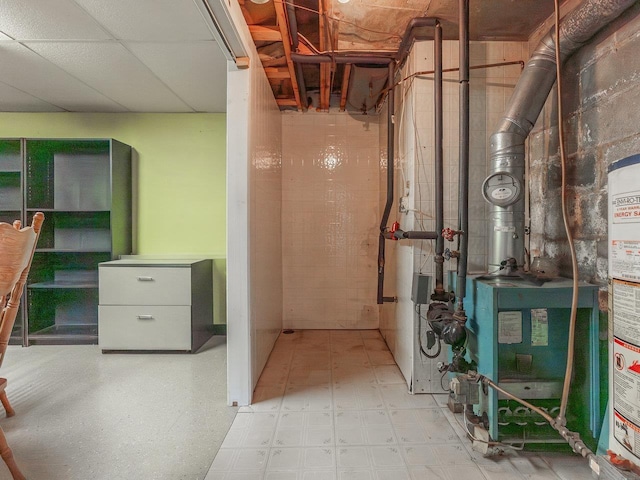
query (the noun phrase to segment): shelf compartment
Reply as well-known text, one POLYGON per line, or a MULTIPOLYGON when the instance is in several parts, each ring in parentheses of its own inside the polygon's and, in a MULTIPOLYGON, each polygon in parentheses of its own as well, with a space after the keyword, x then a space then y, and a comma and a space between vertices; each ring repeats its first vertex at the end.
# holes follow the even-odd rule
POLYGON ((0 212, 0 222, 2 222, 12 224, 16 220, 21 220, 21 211, 19 210, 3 210, 1 211, 0 212))
POLYGON ((98 289, 98 272, 94 270, 63 270, 54 272, 54 280, 28 284, 29 289, 98 289))
MULTIPOLYGON (((111 260, 111 254, 107 252, 66 252, 44 251, 36 251, 33 260, 29 276, 29 288, 35 285, 47 282, 56 282, 56 278, 61 279, 61 272, 69 272, 69 275, 73 276, 80 272, 92 272, 93 276, 97 274, 97 263, 111 260)), ((83 280, 75 283, 81 284, 86 282, 83 280)), ((62 284, 59 280, 58 284, 62 284)))
POLYGON ((27 208, 53 208, 57 210, 109 210, 111 203, 111 162, 109 141, 55 140, 29 140, 26 150, 27 200, 27 208))
MULTIPOLYGON (((43 226, 38 245, 38 251, 85 252, 111 252, 110 213, 106 211, 96 212, 87 212, 53 211, 46 214, 46 220, 43 226)), ((34 212, 30 211, 27 216, 30 222, 34 212)))
POLYGON ((0 209, 4 211, 10 210, 11 211, 21 210, 22 206, 21 175, 20 171, 13 171, 9 172, 5 171, 0 171, 0 209))
POLYGON ((87 325, 77 324, 75 325, 54 325, 29 334, 29 344, 34 345, 65 345, 88 344, 98 344, 98 329, 97 325, 91 324, 87 325))
POLYGON ((21 141, 17 139, 10 139, 6 140, 0 140, 0 171, 9 171, 20 172, 22 169, 21 141))
POLYGON ((49 336, 54 330, 79 328, 83 326, 95 326, 97 334, 98 308, 98 289, 27 288, 29 316, 28 329, 29 336, 47 333, 49 336))

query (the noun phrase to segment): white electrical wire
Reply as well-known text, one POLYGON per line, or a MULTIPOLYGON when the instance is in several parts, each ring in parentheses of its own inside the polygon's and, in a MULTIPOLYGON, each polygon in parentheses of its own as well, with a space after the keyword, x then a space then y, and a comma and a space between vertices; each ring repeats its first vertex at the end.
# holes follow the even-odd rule
POLYGON ((556 68, 557 96, 558 130, 561 166, 561 192, 563 221, 571 255, 573 282, 572 298, 569 331, 566 369, 559 413, 555 420, 562 425, 566 425, 566 412, 573 368, 575 344, 575 334, 578 298, 578 267, 576 251, 570 226, 568 221, 566 181, 566 156, 564 146, 563 112, 562 105, 562 88, 560 46, 560 15, 559 0, 554 0, 555 8, 555 46, 556 68))

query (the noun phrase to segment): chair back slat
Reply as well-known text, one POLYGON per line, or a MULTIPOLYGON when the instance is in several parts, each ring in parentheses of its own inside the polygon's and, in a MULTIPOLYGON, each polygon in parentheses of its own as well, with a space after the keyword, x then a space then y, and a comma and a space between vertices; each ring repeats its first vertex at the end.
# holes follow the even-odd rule
POLYGON ((21 298, 27 278, 44 218, 42 212, 37 212, 34 216, 31 226, 22 228, 18 220, 12 225, 0 222, 0 366, 4 357, 9 338, 14 325, 21 298))

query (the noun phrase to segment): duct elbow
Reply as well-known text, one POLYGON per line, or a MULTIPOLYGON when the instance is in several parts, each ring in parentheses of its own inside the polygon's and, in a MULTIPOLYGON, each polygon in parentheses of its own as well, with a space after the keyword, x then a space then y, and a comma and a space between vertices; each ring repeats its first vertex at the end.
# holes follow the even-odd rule
MULTIPOLYGON (((509 119, 504 119, 504 126, 491 136, 490 141, 490 152, 492 160, 497 157, 508 156, 521 156, 524 162, 525 148, 525 142, 527 135, 520 131, 517 132, 509 131, 508 128, 517 129, 521 129, 513 122, 509 121, 509 119)), ((497 167, 495 164, 493 167, 497 167)))

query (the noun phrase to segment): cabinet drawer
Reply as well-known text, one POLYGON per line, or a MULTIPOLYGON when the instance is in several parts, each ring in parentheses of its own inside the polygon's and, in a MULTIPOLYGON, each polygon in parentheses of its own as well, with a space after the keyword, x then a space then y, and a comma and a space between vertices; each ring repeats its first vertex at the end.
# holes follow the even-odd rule
POLYGON ((99 305, 98 335, 100 349, 107 350, 191 350, 191 308, 186 306, 107 306, 99 305))
POLYGON ((101 305, 191 305, 191 269, 178 267, 109 267, 99 266, 99 296, 101 305))

